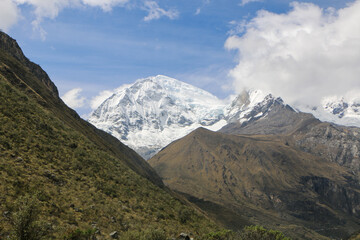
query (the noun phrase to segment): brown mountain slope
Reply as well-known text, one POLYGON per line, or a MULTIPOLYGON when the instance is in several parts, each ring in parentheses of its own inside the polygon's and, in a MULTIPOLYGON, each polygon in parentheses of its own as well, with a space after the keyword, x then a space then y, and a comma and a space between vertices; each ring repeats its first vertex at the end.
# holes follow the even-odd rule
POLYGON ((339 238, 351 233, 360 227, 360 195, 359 188, 351 184, 353 176, 337 164, 329 162, 321 158, 287 145, 286 139, 282 137, 270 136, 238 136, 212 132, 201 128, 171 144, 148 161, 151 164, 169 187, 181 192, 231 208, 234 212, 239 213, 249 221, 262 224, 279 229, 298 238, 320 238, 311 229, 323 235, 339 238))

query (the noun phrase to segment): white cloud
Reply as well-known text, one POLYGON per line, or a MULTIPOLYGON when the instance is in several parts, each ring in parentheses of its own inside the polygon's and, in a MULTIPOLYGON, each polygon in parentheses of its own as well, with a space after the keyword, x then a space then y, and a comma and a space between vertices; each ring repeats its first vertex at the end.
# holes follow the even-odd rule
POLYGON ((76 0, 74 1, 68 0, 54 0, 50 1, 46 0, 12 0, 17 6, 24 5, 28 5, 32 6, 34 10, 33 10, 35 17, 34 21, 33 19, 32 21, 33 29, 39 32, 43 40, 46 36, 46 33, 44 29, 42 29, 41 25, 40 25, 44 18, 48 18, 53 19, 58 16, 59 13, 63 8, 68 7, 72 4, 76 4, 74 3, 79 1, 76 0))
POLYGON ((41 37, 45 40, 46 33, 44 29, 42 29, 41 25, 42 21, 46 18, 52 19, 56 18, 61 11, 66 8, 73 8, 89 6, 92 7, 99 7, 105 11, 110 11, 113 7, 118 6, 122 6, 129 1, 127 0, 10 0, 18 6, 23 5, 28 5, 32 6, 34 10, 35 19, 32 21, 33 29, 40 32, 41 37))
POLYGON ((262 0, 242 0, 240 4, 240 6, 243 6, 249 3, 254 2, 262 2, 262 0))
POLYGON ((19 12, 17 7, 15 3, 11 0, 0 0, 0 30, 7 31, 10 27, 16 23, 19 17, 19 12))
POLYGON ((358 0, 344 8, 339 10, 331 9, 322 9, 314 4, 306 3, 291 3, 292 10, 285 14, 277 14, 266 11, 258 11, 257 16, 243 25, 245 31, 241 34, 230 36, 225 43, 226 49, 234 49, 238 51, 238 65, 229 73, 234 79, 234 87, 238 93, 245 88, 256 88, 281 96, 288 102, 292 104, 301 104, 318 105, 323 97, 330 95, 345 95, 351 90, 360 89, 360 0, 358 0))
POLYGON ((90 102, 90 106, 92 110, 94 110, 98 108, 106 99, 113 95, 113 91, 105 90, 103 91, 101 91, 98 96, 93 97, 90 102))
POLYGON ((80 88, 75 88, 67 92, 61 97, 62 99, 69 107, 74 108, 74 109, 83 107, 85 104, 85 98, 80 96, 80 94, 82 91, 82 89, 80 88))
POLYGON ((118 6, 124 6, 127 2, 128 4, 129 0, 82 0, 83 4, 88 5, 94 7, 99 7, 103 9, 105 11, 111 11, 113 7, 118 6))
POLYGON ((164 16, 170 18, 168 19, 173 19, 177 18, 179 14, 177 10, 172 9, 168 10, 165 10, 159 7, 158 3, 154 1, 145 1, 144 4, 144 11, 145 9, 148 13, 148 14, 145 18, 144 16, 144 21, 150 21, 156 19, 158 19, 164 16))
POLYGON ((195 15, 199 15, 201 12, 201 8, 197 8, 195 12, 195 15))
POLYGON ((124 7, 130 5, 131 3, 143 8, 149 14, 143 20, 148 21, 165 16, 171 19, 177 18, 178 14, 177 10, 165 10, 159 7, 156 1, 141 0, 138 5, 135 0, 0 0, 0 28, 6 30, 15 24, 21 15, 20 12, 20 7, 24 5, 29 5, 32 9, 34 17, 31 21, 34 30, 40 33, 43 40, 46 36, 46 31, 41 27, 41 23, 46 19, 54 19, 58 16, 60 12, 66 8, 73 8, 96 7, 100 8, 105 12, 109 12, 115 7, 124 7))
POLYGON ((203 2, 202 6, 196 9, 195 14, 195 15, 199 15, 201 13, 202 9, 203 8, 207 5, 210 4, 210 0, 203 0, 203 2))

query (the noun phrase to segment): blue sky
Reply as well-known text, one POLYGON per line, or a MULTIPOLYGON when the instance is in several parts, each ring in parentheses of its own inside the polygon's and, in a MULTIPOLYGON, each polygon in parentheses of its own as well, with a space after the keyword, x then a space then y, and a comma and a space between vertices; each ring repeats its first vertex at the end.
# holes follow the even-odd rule
MULTIPOLYGON (((245 25, 258 16, 258 11, 263 10, 275 14, 288 14, 294 7, 289 1, 275 0, 252 1, 241 4, 241 0, 234 1, 226 0, 169 0, 157 1, 107 0, 110 5, 104 6, 98 0, 75 1, 77 5, 71 5, 71 0, 53 0, 59 5, 51 6, 41 5, 41 1, 27 0, 0 0, 4 1, 2 8, 16 6, 16 15, 13 22, 5 23, 0 27, 17 40, 28 58, 41 65, 58 87, 61 95, 75 88, 82 90, 77 97, 84 99, 82 106, 74 107, 82 115, 90 112, 90 100, 104 90, 114 89, 123 84, 132 83, 137 79, 160 74, 176 78, 204 89, 221 98, 225 98, 239 90, 233 85, 237 78, 229 73, 241 64, 241 49, 232 44, 225 46, 233 34, 239 38, 250 33, 249 29, 238 33, 239 26, 245 25), (149 2, 156 8, 153 17, 148 6, 149 2)), ((321 9, 334 8, 334 12, 345 7, 355 1, 331 0, 308 1, 321 9)))

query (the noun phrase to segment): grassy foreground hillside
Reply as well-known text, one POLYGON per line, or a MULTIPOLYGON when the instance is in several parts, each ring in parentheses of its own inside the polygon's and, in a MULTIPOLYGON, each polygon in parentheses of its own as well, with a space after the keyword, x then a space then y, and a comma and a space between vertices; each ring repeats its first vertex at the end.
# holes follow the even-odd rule
POLYGON ((41 69, 24 58, 20 49, 11 49, 14 41, 1 32, 0 51, 0 239, 5 238, 13 233, 19 225, 19 221, 31 220, 32 215, 40 217, 32 219, 47 233, 45 239, 81 239, 86 236, 94 235, 98 239, 109 239, 112 232, 117 231, 120 240, 143 234, 159 234, 163 236, 177 236, 182 232, 190 232, 195 236, 202 236, 218 228, 200 212, 183 201, 178 200, 172 193, 163 186, 161 181, 144 160, 131 150, 110 136, 96 129, 79 118, 72 110, 67 108, 57 96, 56 87, 46 79, 47 75, 41 69))

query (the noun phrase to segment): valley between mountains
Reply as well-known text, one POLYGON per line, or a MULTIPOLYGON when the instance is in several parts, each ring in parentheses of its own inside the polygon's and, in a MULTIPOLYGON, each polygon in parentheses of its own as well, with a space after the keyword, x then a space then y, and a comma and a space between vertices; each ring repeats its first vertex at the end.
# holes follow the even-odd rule
POLYGON ((0 239, 148 239, 152 240, 175 239, 229 240, 242 239, 336 239, 357 238, 360 227, 360 128, 357 102, 345 103, 343 99, 334 99, 306 112, 285 103, 281 98, 255 90, 245 91, 228 103, 199 88, 162 75, 140 79, 132 84, 120 87, 93 112, 86 122, 75 111, 66 106, 59 96, 57 88, 43 69, 26 58, 16 41, 4 33, 0 33, 0 239), (272 230, 266 230, 262 227, 245 227, 258 224, 272 230))

